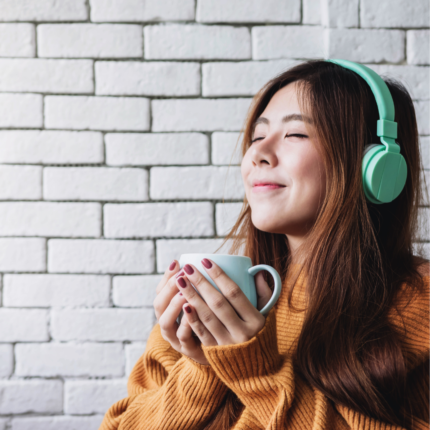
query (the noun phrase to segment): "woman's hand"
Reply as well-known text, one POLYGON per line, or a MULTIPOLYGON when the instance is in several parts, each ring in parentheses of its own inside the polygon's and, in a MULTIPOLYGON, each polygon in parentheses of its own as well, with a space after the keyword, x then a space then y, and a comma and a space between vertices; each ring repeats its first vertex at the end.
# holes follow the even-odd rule
POLYGON ((160 325, 161 333, 163 338, 170 343, 175 350, 185 355, 202 364, 209 364, 200 346, 200 342, 198 338, 192 335, 192 330, 186 318, 182 318, 179 326, 176 320, 180 313, 182 307, 186 302, 185 298, 176 286, 176 275, 184 271, 179 271, 179 265, 175 259, 166 271, 162 279, 156 289, 156 297, 153 303, 156 317, 160 325), (174 267, 170 270, 174 262, 174 267))
MULTIPOLYGON (((240 288, 226 275, 224 271, 211 260, 204 259, 202 263, 208 274, 220 290, 222 294, 211 285, 195 266, 188 264, 183 268, 187 275, 175 278, 177 287, 189 303, 184 305, 185 314, 183 319, 187 319, 190 326, 205 346, 236 344, 246 342, 257 334, 264 327, 265 318, 252 304, 240 288), (191 282, 202 296, 201 298, 191 284, 191 282)), ((268 302, 272 294, 272 292, 260 271, 256 276, 256 283, 258 299, 257 306, 259 310, 268 302)))

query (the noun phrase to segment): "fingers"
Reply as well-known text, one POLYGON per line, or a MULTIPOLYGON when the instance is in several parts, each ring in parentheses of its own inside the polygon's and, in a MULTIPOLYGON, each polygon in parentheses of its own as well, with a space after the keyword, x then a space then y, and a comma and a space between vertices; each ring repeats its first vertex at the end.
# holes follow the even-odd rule
POLYGON ((204 268, 221 292, 217 291, 197 269, 196 267, 188 263, 184 267, 187 277, 190 281, 197 289, 203 298, 218 317, 222 321, 227 318, 231 321, 236 318, 246 322, 253 321, 257 318, 259 313, 236 283, 217 265, 212 260, 204 259, 212 266, 204 268), (226 302, 232 306, 226 306, 226 302))
POLYGON ((159 319, 159 323, 161 332, 163 338, 169 342, 175 349, 180 348, 180 345, 176 335, 178 328, 178 324, 176 320, 180 313, 182 305, 186 302, 186 300, 183 295, 182 296, 179 291, 173 298, 162 314, 159 319))
POLYGON ((216 340, 199 319, 197 314, 188 303, 183 305, 184 315, 181 321, 181 326, 179 327, 177 335, 179 340, 184 348, 192 347, 192 343, 196 344, 195 340, 192 336, 192 331, 194 331, 200 340, 203 345, 208 346, 213 346, 218 345, 216 340), (185 326, 182 328, 183 324, 185 326), (185 335, 182 337, 183 333, 185 335))
POLYGON ((263 270, 255 275, 255 280, 257 295, 257 309, 260 310, 268 303, 273 294, 273 292, 270 288, 263 275, 264 275, 263 270))
POLYGON ((173 275, 179 271, 179 265, 177 261, 173 260, 170 264, 168 268, 166 270, 163 277, 159 283, 156 288, 156 294, 158 294, 164 287, 172 276, 173 275))
POLYGON ((176 286, 176 275, 184 271, 180 271, 174 276, 171 277, 163 287, 154 300, 153 305, 155 313, 157 320, 159 320, 160 316, 164 313, 167 307, 170 303, 173 297, 178 293, 178 289, 176 286))
MULTIPOLYGON (((199 338, 204 335, 203 329, 200 325, 200 321, 204 325, 218 342, 229 338, 229 333, 225 326, 209 307, 198 293, 193 287, 187 277, 179 276, 176 281, 177 289, 182 292, 188 303, 191 304, 196 311, 199 322, 193 329, 199 338), (196 331, 199 330, 200 334, 196 331)), ((239 322, 240 320, 236 313, 218 291, 217 291, 211 286, 213 291, 209 295, 215 295, 220 300, 224 301, 230 309, 230 319, 235 319, 239 322)), ((186 308, 183 313, 186 314, 186 308)), ((218 310, 221 308, 218 305, 218 310)), ((190 324, 191 326, 191 321, 189 319, 190 324)))

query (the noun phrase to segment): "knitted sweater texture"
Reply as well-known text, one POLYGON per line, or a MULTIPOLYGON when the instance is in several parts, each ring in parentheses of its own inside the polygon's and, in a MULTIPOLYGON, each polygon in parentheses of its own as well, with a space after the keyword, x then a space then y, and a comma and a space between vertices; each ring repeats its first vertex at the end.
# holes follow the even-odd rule
MULTIPOLYGON (((295 371, 295 353, 304 318, 304 312, 295 312, 289 307, 287 293, 290 277, 286 277, 280 298, 267 315, 264 327, 251 339, 244 343, 232 345, 201 346, 210 365, 203 365, 176 351, 161 335, 159 323, 154 326, 147 342, 145 351, 133 368, 127 384, 128 396, 112 405, 106 413, 99 430, 171 430, 202 429, 213 415, 219 413, 228 390, 232 390, 244 406, 241 415, 231 429, 255 430, 259 429, 326 430, 352 429, 357 430, 397 430, 401 428, 386 424, 334 403, 312 386, 295 371)), ((423 273, 426 285, 425 291, 412 294, 409 286, 404 283, 396 298, 397 310, 390 310, 390 320, 402 339, 402 347, 408 372, 408 391, 412 396, 414 422, 413 429, 429 429, 429 275, 428 266, 423 273)), ((295 308, 305 305, 305 282, 301 274, 291 296, 295 308)))

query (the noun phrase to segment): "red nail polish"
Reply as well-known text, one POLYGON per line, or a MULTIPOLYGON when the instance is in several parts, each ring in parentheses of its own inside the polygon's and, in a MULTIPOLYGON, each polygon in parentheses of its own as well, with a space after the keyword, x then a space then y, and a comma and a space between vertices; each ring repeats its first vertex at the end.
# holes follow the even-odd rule
POLYGON ((175 275, 176 277, 177 278, 180 276, 184 275, 184 272, 185 271, 181 270, 175 275))
POLYGON ((180 296, 184 296, 183 295, 180 291, 179 294, 180 296))
POLYGON ((192 275, 190 274, 194 273, 194 271, 192 267, 188 264, 187 263, 184 267, 185 272, 189 275, 192 275))
POLYGON ((176 265, 176 262, 174 261, 173 260, 169 267, 169 269, 170 271, 174 269, 176 265))
POLYGON ((187 287, 186 286, 186 283, 183 277, 179 277, 178 280, 178 284, 183 288, 187 287))
POLYGON ((201 261, 204 267, 208 269, 212 267, 212 263, 207 259, 205 258, 202 260, 201 261))
POLYGON ((184 307, 184 308, 187 313, 191 313, 191 309, 188 305, 184 307))

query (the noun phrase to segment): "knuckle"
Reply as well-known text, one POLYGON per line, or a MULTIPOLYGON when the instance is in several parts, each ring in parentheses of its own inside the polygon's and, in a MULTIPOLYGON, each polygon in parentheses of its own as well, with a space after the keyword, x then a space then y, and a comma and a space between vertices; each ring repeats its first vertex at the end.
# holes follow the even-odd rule
POLYGON ((206 325, 213 321, 213 314, 210 312, 206 312, 200 316, 199 317, 202 323, 206 325))
POLYGON ((229 301, 232 300, 239 298, 242 293, 241 289, 237 286, 233 286, 226 291, 225 296, 229 301))
POLYGON ((218 310, 224 307, 226 302, 225 301, 224 297, 220 296, 212 300, 211 304, 211 308, 215 310, 218 310))
POLYGON ((211 277, 214 281, 222 276, 224 276, 224 272, 218 265, 211 273, 211 277))
POLYGON ((193 329, 197 336, 201 338, 204 337, 205 333, 205 329, 200 325, 198 325, 194 328, 193 329))

